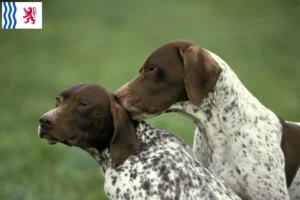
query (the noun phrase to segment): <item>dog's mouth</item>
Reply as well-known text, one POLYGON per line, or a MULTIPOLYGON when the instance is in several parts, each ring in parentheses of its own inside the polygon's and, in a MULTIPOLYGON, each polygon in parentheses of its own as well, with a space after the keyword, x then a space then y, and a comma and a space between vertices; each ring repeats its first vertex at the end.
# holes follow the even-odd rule
POLYGON ((73 137, 70 137, 70 138, 64 141, 62 141, 60 142, 69 146, 77 146, 78 142, 77 138, 73 137))
POLYGON ((163 113, 164 112, 156 111, 158 110, 147 109, 141 110, 135 107, 125 107, 127 113, 131 118, 132 119, 138 121, 142 121, 159 115, 163 113))
POLYGON ((71 147, 72 146, 77 146, 78 142, 77 138, 75 137, 69 137, 68 139, 64 140, 60 140, 54 137, 48 133, 42 132, 40 132, 39 135, 42 139, 44 139, 49 143, 47 144, 53 145, 59 142, 71 147))
POLYGON ((162 113, 153 113, 137 112, 132 112, 128 111, 129 116, 134 120, 138 121, 142 121, 159 115, 162 113))
POLYGON ((49 144, 53 145, 57 143, 59 141, 53 137, 49 134, 45 133, 39 133, 39 136, 43 139, 45 139, 48 143, 49 144))

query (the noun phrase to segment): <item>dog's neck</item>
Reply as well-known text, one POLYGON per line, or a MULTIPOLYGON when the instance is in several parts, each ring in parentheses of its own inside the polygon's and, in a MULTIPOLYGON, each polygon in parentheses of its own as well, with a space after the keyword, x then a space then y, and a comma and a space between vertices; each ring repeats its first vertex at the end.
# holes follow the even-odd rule
MULTIPOLYGON (((197 125, 201 133, 205 134, 211 148, 215 149, 218 147, 226 145, 229 134, 235 134, 231 131, 226 130, 233 130, 234 126, 239 127, 240 119, 244 119, 248 121, 253 121, 259 117, 257 113, 261 114, 264 112, 269 112, 269 110, 264 107, 243 85, 235 74, 225 62, 215 54, 211 53, 212 57, 217 61, 222 69, 222 71, 215 86, 207 95, 199 106, 194 105, 188 101, 183 102, 179 102, 171 106, 169 110, 185 114, 191 117, 197 125), (223 144, 220 144, 221 140, 223 144)), ((221 147, 219 151, 222 151, 221 147)))
MULTIPOLYGON (((113 166, 114 164, 112 161, 111 155, 110 152, 109 147, 108 147, 101 151, 96 147, 90 147, 88 148, 84 148, 83 150, 90 154, 98 163, 103 174, 104 175, 109 167, 113 166)), ((146 122, 144 121, 140 121, 142 122, 135 122, 134 124, 136 131, 137 136, 138 136, 141 141, 141 142, 145 142, 148 139, 152 137, 147 133, 155 128, 153 127, 146 122)))
POLYGON ((87 152, 97 161, 104 176, 108 166, 109 168, 112 164, 112 162, 110 154, 109 149, 107 148, 102 151, 100 151, 96 148, 90 147, 92 148, 83 149, 87 152))

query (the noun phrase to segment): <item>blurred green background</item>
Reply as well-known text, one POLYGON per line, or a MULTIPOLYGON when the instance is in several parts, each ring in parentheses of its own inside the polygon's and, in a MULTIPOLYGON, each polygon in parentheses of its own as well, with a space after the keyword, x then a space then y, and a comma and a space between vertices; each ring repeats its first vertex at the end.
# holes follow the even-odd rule
MULTIPOLYGON (((232 67, 249 90, 268 107, 288 120, 300 121, 300 38, 300 4, 298 0, 291 1, 273 0, 231 1, 163 0, 141 1, 113 0, 109 1, 97 0, 84 1, 74 0, 52 0, 43 2, 43 30, 0 30, 0 83, 1 87, 0 120, 0 200, 53 200, 106 199, 103 190, 103 178, 97 164, 87 153, 75 148, 69 148, 60 144, 51 146, 37 136, 38 118, 45 112, 54 107, 56 94, 71 84, 78 82, 98 82, 114 90, 133 78, 138 74, 138 70, 148 55, 157 47, 168 41, 176 39, 189 39, 221 56, 232 67)), ((163 129, 169 129, 191 144, 195 125, 188 119, 178 114, 167 114, 148 120, 154 125, 163 129)))

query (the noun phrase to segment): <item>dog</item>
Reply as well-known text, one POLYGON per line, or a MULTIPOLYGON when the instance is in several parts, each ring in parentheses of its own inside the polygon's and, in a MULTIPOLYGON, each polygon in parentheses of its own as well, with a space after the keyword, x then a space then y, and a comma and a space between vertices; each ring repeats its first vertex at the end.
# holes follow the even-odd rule
POLYGON ((105 179, 104 190, 109 199, 118 200, 122 199, 131 200, 135 200, 146 199, 150 200, 159 199, 169 200, 174 199, 209 200, 213 199, 218 200, 238 200, 240 199, 224 181, 214 174, 195 158, 191 149, 179 138, 167 131, 157 129, 143 121, 139 122, 132 121, 124 109, 116 101, 112 92, 100 85, 92 83, 82 83, 74 85, 60 93, 56 98, 56 108, 44 114, 40 119, 40 124, 38 133, 40 137, 46 139, 51 145, 60 142, 69 146, 75 146, 80 148, 92 155, 98 162, 105 179))
MULTIPOLYGON (((242 199, 265 200, 284 200, 289 199, 287 186, 290 186, 300 165, 300 149, 299 145, 300 137, 300 127, 294 124, 286 122, 260 103, 244 86, 228 65, 220 57, 209 51, 199 47, 191 41, 181 40, 175 40, 167 43, 155 50, 146 60, 141 68, 138 76, 115 92, 119 102, 131 115, 135 120, 142 120, 172 111, 183 113, 193 119, 197 126, 194 137, 193 150, 198 159, 212 170, 221 176, 242 199)), ((290 195, 294 199, 300 196, 300 189, 296 184, 297 180, 294 180, 295 184, 290 195)))

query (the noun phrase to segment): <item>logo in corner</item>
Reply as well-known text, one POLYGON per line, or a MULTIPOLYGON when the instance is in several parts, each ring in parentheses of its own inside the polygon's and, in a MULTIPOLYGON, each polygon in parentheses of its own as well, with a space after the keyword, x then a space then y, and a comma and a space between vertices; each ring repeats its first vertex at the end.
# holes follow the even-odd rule
POLYGON ((26 8, 24 8, 25 16, 22 17, 28 19, 24 22, 26 23, 29 23, 29 20, 31 20, 31 24, 35 24, 35 21, 37 20, 34 19, 36 14, 36 7, 28 7, 28 11, 26 8))
POLYGON ((42 2, 2 2, 2 29, 42 29, 42 2))

